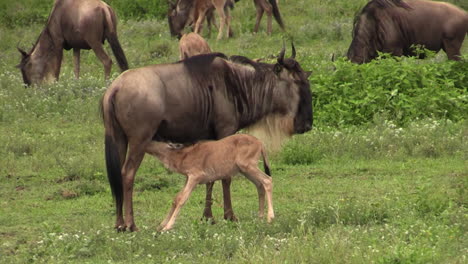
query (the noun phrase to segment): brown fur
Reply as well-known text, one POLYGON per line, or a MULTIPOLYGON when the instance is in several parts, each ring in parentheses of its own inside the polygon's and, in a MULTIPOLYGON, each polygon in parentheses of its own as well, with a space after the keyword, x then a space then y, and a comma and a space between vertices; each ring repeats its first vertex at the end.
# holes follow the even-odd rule
POLYGON ((128 69, 128 64, 126 58, 118 40, 117 35, 116 26, 117 20, 114 12, 109 5, 99 0, 56 0, 46 25, 35 44, 29 53, 19 49, 22 55, 22 59, 19 66, 26 84, 38 84, 44 81, 49 81, 58 80, 60 71, 63 53, 63 49, 73 49, 74 59, 74 69, 75 77, 79 79, 80 65, 80 49, 92 49, 103 64, 104 66, 105 78, 108 79, 110 74, 112 63, 110 58, 104 50, 102 44, 107 39, 122 71, 128 69))
MULTIPOLYGON (((214 8, 219 18, 219 31, 217 39, 221 39, 225 35, 228 39, 230 28, 230 11, 228 7, 232 4, 231 0, 179 0, 177 4, 170 7, 168 17, 171 34, 180 36, 183 29, 192 22, 194 23, 194 32, 200 34, 202 25, 205 19, 214 8)), ((207 21, 211 22, 211 18, 207 21)))
POLYGON ((205 39, 198 34, 191 32, 193 33, 184 34, 180 40, 179 43, 179 49, 180 59, 182 60, 192 56, 202 54, 211 53, 211 50, 208 44, 205 39))
POLYGON ((281 17, 277 3, 277 0, 254 0, 254 2, 256 10, 256 21, 254 29, 254 32, 257 33, 259 28, 262 17, 264 12, 267 14, 267 34, 271 35, 272 27, 272 14, 275 18, 275 19, 280 26, 283 31, 284 29, 284 24, 281 17))
POLYGON ((352 62, 359 63, 365 63, 377 57, 378 52, 390 53, 396 56, 412 56, 416 55, 412 46, 416 45, 421 46, 433 51, 444 50, 450 60, 460 60, 460 49, 468 30, 468 12, 448 3, 422 0, 405 1, 401 0, 371 0, 362 10, 355 20, 353 32, 353 39, 347 55, 352 62))
POLYGON ((272 202, 272 179, 269 177, 258 168, 258 162, 261 156, 264 162, 265 171, 269 173, 267 156, 262 143, 257 139, 249 135, 237 134, 215 141, 208 141, 197 143, 191 146, 181 148, 173 145, 154 141, 147 146, 146 152, 157 157, 169 170, 185 175, 187 179, 184 187, 176 197, 169 213, 163 222, 159 225, 159 230, 165 231, 171 229, 175 222, 181 208, 189 197, 194 188, 199 184, 204 184, 224 179, 229 179, 240 172, 253 182, 257 188, 259 199, 259 217, 263 219, 264 213, 265 192, 267 197, 268 209, 267 219, 269 223, 274 219, 274 214, 272 202))

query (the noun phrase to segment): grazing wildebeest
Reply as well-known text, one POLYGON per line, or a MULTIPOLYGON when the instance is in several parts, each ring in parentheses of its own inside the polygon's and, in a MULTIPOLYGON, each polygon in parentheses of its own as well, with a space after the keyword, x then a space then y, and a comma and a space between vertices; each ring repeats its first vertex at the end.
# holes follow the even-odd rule
POLYGON ((468 31, 468 14, 463 10, 449 3, 420 0, 405 1, 399 0, 373 0, 367 3, 355 19, 353 31, 353 39, 349 48, 347 56, 354 63, 365 63, 377 57, 378 52, 390 53, 396 56, 412 56, 416 55, 412 46, 417 45, 436 52, 443 48, 450 60, 459 60, 461 46, 468 31))
POLYGON ((284 29, 284 24, 281 17, 277 3, 277 0, 264 0, 254 0, 254 2, 256 9, 257 14, 256 17, 256 23, 254 28, 254 32, 257 33, 259 28, 260 23, 264 12, 266 12, 267 16, 267 33, 271 35, 272 27, 272 15, 273 15, 275 19, 280 26, 283 31, 284 29))
MULTIPOLYGON (((219 32, 217 38, 218 40, 222 38, 224 33, 229 38, 230 24, 230 7, 231 9, 234 3, 230 0, 179 0, 176 5, 170 4, 169 8, 168 19, 169 28, 172 35, 180 37, 183 30, 188 24, 194 23, 194 33, 200 33, 202 25, 207 15, 215 9, 219 17, 219 32), (227 30, 224 30, 225 26, 227 30)), ((210 24, 212 19, 207 19, 210 24)))
MULTIPOLYGON (((116 205, 116 230, 137 230, 133 214, 133 181, 148 146, 152 140, 177 142, 182 143, 208 139, 220 139, 233 134, 239 130, 273 116, 282 120, 282 129, 291 135, 295 133, 303 133, 312 129, 312 100, 308 77, 310 73, 303 70, 295 58, 294 45, 291 58, 284 58, 284 46, 275 64, 258 63, 241 56, 234 56, 229 60, 222 53, 214 53, 198 55, 173 64, 153 65, 124 72, 110 85, 103 97, 101 110, 103 115, 105 131, 105 152, 108 177, 116 205), (122 214, 125 207, 125 220, 122 214)), ((230 179, 223 179, 223 189, 225 218, 234 220, 229 189, 230 179)), ((211 194, 213 183, 208 183, 207 188, 207 196, 204 216, 211 219, 211 194)))
POLYGON ((179 42, 179 49, 180 59, 182 60, 192 56, 202 54, 211 53, 211 50, 208 44, 205 39, 198 34, 196 33, 190 32, 192 33, 184 34, 182 37, 179 42))
POLYGON ((128 69, 128 64, 125 56, 117 37, 116 26, 117 22, 115 14, 109 5, 99 0, 56 0, 45 27, 30 52, 28 53, 18 48, 22 55, 22 60, 18 66, 21 70, 25 84, 38 84, 44 81, 58 80, 62 61, 63 49, 69 50, 73 48, 74 58, 74 69, 75 77, 79 79, 80 65, 80 49, 92 49, 104 65, 105 78, 108 79, 111 71, 112 61, 103 48, 104 39, 107 39, 121 69, 123 71, 128 69))
POLYGON ((261 141, 252 136, 244 134, 235 134, 216 141, 208 141, 200 142, 190 146, 176 145, 153 141, 146 147, 146 152, 157 157, 163 163, 165 167, 172 171, 186 175, 186 182, 184 187, 177 195, 170 211, 165 219, 160 225, 158 229, 164 231, 171 229, 173 226, 181 208, 188 199, 194 188, 199 184, 204 184, 223 179, 231 178, 239 172, 246 176, 249 180, 253 182, 257 188, 259 200, 259 217, 263 218, 264 214, 265 194, 266 193, 268 208, 267 221, 272 222, 274 215, 272 200, 272 181, 265 149, 261 141), (258 161, 262 156, 265 173, 258 168, 258 161))

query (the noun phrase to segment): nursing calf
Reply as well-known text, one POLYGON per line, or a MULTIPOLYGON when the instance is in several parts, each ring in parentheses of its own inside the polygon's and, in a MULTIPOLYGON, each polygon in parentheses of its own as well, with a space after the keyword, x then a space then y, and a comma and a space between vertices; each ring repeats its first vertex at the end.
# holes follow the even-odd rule
MULTIPOLYGON (((187 200, 195 187, 199 184, 204 184, 218 180, 227 179, 240 172, 253 182, 257 188, 259 199, 259 216, 261 219, 264 215, 265 194, 266 194, 268 206, 267 221, 271 222, 274 217, 272 201, 272 180, 270 174, 268 162, 265 150, 262 143, 254 137, 246 134, 236 134, 217 141, 203 141, 190 146, 177 145, 153 141, 146 147, 146 152, 157 157, 169 170, 186 175, 187 180, 186 184, 176 197, 169 213, 158 229, 164 231, 172 228, 179 213, 181 208, 187 200), (265 174, 258 167, 258 160, 262 156, 265 174)), ((224 199, 231 199, 225 196, 224 199)))

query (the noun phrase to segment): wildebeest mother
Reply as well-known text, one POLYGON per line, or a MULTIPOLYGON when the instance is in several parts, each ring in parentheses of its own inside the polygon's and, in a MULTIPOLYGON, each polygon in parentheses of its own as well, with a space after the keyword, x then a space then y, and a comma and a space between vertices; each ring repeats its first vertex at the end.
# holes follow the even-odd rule
POLYGON ((399 56, 411 56, 416 55, 411 47, 413 45, 421 45, 428 49, 436 52, 443 48, 450 60, 459 60, 461 46, 468 31, 468 13, 461 9, 449 3, 420 0, 372 0, 366 5, 355 19, 353 33, 353 39, 347 55, 352 62, 359 63, 365 63, 377 57, 377 51, 384 52, 399 56))
MULTIPOLYGON (((102 100, 102 108, 105 130, 105 151, 108 176, 112 192, 115 198, 117 218, 115 228, 120 231, 128 229, 132 231, 138 230, 134 221, 132 199, 134 177, 143 159, 147 145, 152 141, 192 142, 204 139, 218 139, 234 134, 239 130, 273 116, 281 121, 282 127, 289 135, 309 131, 312 126, 312 100, 308 77, 310 73, 304 71, 296 60, 294 47, 291 58, 284 58, 284 47, 275 64, 258 63, 242 56, 234 56, 229 60, 221 53, 204 54, 195 56, 174 64, 153 65, 124 72, 108 88, 102 100), (125 207, 125 219, 122 213, 125 207)), ((229 185, 231 179, 223 180, 225 218, 235 219, 230 202, 229 185)), ((206 217, 211 217, 211 184, 207 184, 207 206, 204 213, 206 217)))

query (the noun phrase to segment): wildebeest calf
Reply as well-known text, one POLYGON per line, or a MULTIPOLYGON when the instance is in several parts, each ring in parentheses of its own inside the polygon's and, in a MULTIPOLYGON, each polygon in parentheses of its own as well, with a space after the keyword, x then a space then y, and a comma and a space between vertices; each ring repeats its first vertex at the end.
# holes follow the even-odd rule
POLYGON ((157 157, 168 169, 185 175, 187 179, 185 186, 177 195, 169 213, 158 229, 162 231, 168 230, 172 228, 183 204, 186 202, 196 185, 229 178, 240 172, 256 185, 259 198, 259 216, 261 219, 264 215, 265 192, 267 198, 268 208, 267 221, 271 222, 274 217, 272 201, 272 184, 266 152, 261 142, 256 138, 252 136, 244 134, 236 134, 217 141, 203 141, 187 147, 154 141, 150 143, 146 149, 146 152, 157 157), (262 155, 265 172, 264 174, 258 167, 258 160, 262 155))
POLYGON ((191 32, 193 33, 184 34, 180 40, 179 43, 179 47, 180 59, 182 60, 192 56, 202 54, 211 53, 211 50, 208 44, 205 39, 198 34, 191 32))

